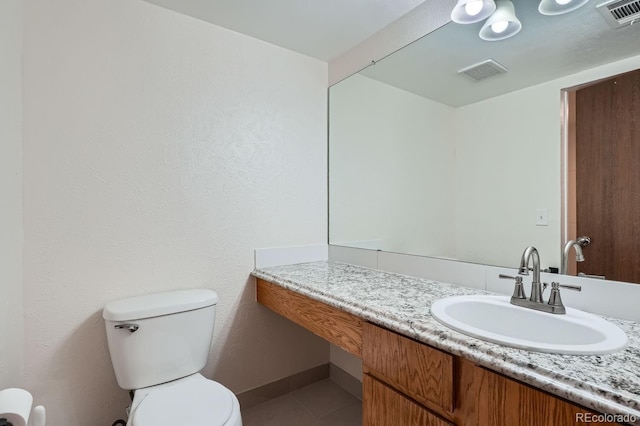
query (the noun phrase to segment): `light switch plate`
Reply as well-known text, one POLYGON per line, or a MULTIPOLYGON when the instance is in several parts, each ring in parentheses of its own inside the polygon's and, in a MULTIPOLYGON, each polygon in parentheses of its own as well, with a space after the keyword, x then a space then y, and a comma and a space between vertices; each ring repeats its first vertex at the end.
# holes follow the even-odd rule
POLYGON ((538 208, 540 209, 536 209, 536 226, 548 226, 548 209, 544 208, 538 208))

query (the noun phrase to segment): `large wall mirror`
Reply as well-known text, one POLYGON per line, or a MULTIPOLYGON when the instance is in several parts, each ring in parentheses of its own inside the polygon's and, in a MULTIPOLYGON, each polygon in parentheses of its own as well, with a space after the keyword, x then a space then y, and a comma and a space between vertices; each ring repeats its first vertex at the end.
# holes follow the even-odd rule
MULTIPOLYGON (((524 247, 532 245, 538 248, 543 268, 560 268, 564 244, 582 228, 575 218, 576 197, 583 191, 608 191, 604 186, 576 190, 575 166, 569 163, 569 148, 584 149, 573 128, 578 91, 606 78, 640 69, 640 24, 613 29, 598 11, 594 0, 568 14, 547 17, 538 13, 538 1, 514 0, 515 11, 522 23, 522 31, 510 39, 494 42, 482 41, 478 36, 482 23, 467 25, 450 23, 330 88, 329 101, 329 244, 436 257, 508 267, 516 266, 524 247), (459 71, 480 64, 474 77, 505 70, 480 81, 459 71), (490 59, 499 65, 484 63, 490 59)), ((627 233, 635 233, 635 242, 620 248, 611 246, 605 249, 640 265, 640 174, 625 177, 636 225, 627 233)), ((622 107, 629 122, 636 124, 628 143, 640 144, 640 84, 631 84, 631 103, 622 107)), ((602 210, 588 213, 615 224, 616 216, 604 213, 615 200, 610 197, 602 200, 602 210)), ((602 242, 593 237, 590 245, 582 247, 585 258, 594 257, 602 242)), ((622 278, 601 270, 586 270, 587 275, 609 276, 617 280, 640 282, 640 279, 622 278)), ((604 173, 614 166, 602 159, 593 166, 604 173)), ((598 155, 638 155, 638 147, 623 154, 606 153, 598 155)), ((604 128, 599 135, 612 133, 604 128)), ((625 132, 626 125, 614 133, 625 132)))

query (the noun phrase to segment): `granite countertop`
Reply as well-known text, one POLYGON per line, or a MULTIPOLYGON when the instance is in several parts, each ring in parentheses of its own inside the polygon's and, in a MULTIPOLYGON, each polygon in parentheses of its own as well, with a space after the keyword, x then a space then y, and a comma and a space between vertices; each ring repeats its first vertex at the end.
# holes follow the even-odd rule
POLYGON ((312 262, 299 264, 256 269, 252 275, 353 314, 361 318, 452 354, 461 356, 480 365, 601 413, 636 416, 631 423, 640 425, 640 323, 614 318, 606 318, 627 333, 630 343, 625 350, 612 354, 589 356, 547 354, 512 348, 466 336, 439 323, 430 315, 430 306, 434 301, 447 296, 493 293, 471 288, 335 262, 312 262))

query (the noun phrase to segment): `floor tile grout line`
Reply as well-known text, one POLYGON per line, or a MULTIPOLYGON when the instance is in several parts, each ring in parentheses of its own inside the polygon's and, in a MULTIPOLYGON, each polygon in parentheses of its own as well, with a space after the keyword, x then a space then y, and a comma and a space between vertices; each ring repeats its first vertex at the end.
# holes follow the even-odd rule
POLYGON ((291 392, 290 394, 293 399, 297 403, 313 418, 319 421, 321 421, 319 417, 314 414, 307 406, 296 398, 295 395, 292 394, 295 392, 291 392))
POLYGON ((343 388, 334 381, 329 378, 326 378, 299 389, 287 393, 280 396, 253 406, 246 411, 250 411, 257 407, 262 406, 282 397, 286 397, 292 401, 314 420, 314 423, 318 422, 318 426, 327 424, 324 419, 340 410, 342 410, 352 406, 357 406, 362 407, 362 401, 350 392, 343 388), (320 384, 325 381, 329 382, 352 397, 353 401, 339 406, 320 416, 314 414, 309 407, 306 406, 302 401, 297 398, 294 394, 305 388, 320 384))
POLYGON ((292 397, 302 405, 314 418, 319 419, 332 413, 338 410, 345 408, 350 405, 360 403, 361 405, 361 401, 354 395, 343 388, 334 381, 329 377, 316 382, 309 385, 304 388, 296 390, 291 392, 292 397), (330 383, 351 397, 358 402, 350 402, 343 405, 337 407, 326 413, 321 416, 317 416, 313 414, 309 408, 305 405, 303 401, 300 400, 293 394, 303 389, 312 387, 319 384, 324 382, 330 383))
POLYGON ((351 406, 357 406, 355 405, 362 407, 361 401, 356 402, 358 403, 351 403, 344 406, 331 411, 332 412, 327 413, 317 418, 321 421, 323 421, 323 418, 328 416, 340 410, 346 409, 347 408, 351 406))
POLYGON ((355 398, 355 402, 349 402, 339 406, 320 416, 315 415, 302 401, 298 400, 292 392, 292 398, 297 402, 313 417, 318 420, 322 421, 323 418, 328 416, 338 411, 346 408, 353 405, 354 406, 359 405, 357 406, 362 406, 362 401, 356 398, 354 395, 349 394, 355 398))

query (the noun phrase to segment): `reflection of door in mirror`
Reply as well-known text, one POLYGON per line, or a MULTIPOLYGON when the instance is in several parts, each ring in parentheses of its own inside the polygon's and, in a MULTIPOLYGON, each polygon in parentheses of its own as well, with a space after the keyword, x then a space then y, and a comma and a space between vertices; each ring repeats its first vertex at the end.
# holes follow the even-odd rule
POLYGON ((568 158, 569 182, 568 186, 569 214, 568 238, 572 239, 581 235, 588 235, 591 239, 591 244, 583 249, 585 261, 577 264, 570 256, 569 271, 591 275, 603 276, 611 280, 640 283, 640 70, 636 70, 576 90, 569 94, 569 121, 568 158), (572 167, 575 172, 575 180, 572 179, 572 167), (571 226, 572 216, 577 226, 571 226))

